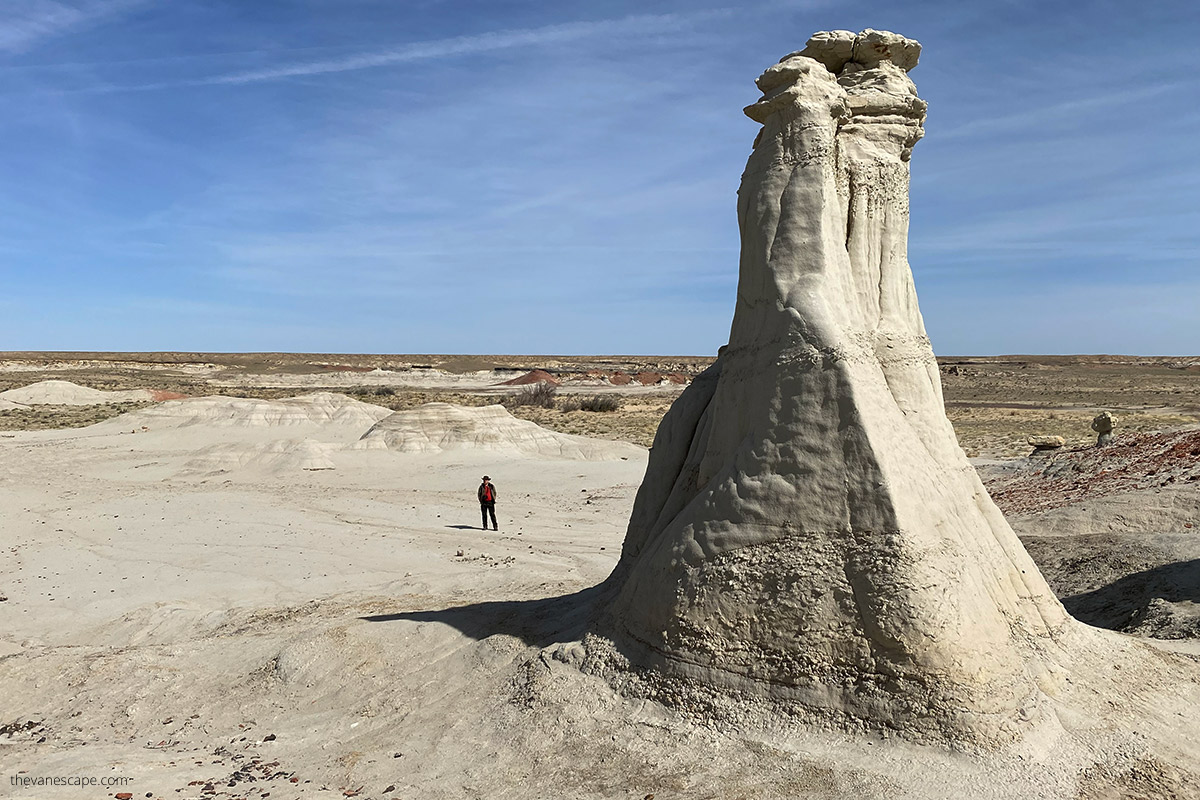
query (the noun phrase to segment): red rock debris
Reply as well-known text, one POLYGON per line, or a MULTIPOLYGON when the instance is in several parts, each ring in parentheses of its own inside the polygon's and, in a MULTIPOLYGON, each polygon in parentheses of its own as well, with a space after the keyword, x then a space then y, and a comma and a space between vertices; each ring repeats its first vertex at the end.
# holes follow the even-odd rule
POLYGON ((987 489, 1004 514, 1017 515, 1039 512, 1109 495, 1200 480, 1200 431, 1121 434, 1105 447, 1079 447, 1060 450, 1052 456, 1030 458, 1044 463, 1016 477, 1001 477, 987 482, 987 489))

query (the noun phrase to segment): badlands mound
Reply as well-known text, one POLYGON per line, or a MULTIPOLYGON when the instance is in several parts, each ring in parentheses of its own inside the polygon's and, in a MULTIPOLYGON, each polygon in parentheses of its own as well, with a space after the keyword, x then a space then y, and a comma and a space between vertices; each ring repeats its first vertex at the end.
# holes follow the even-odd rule
POLYGON ((607 441, 549 431, 531 422, 515 418, 501 405, 476 408, 443 403, 429 403, 415 409, 397 412, 377 423, 363 436, 359 446, 365 449, 385 449, 406 453, 433 453, 458 450, 494 451, 529 457, 545 457, 595 461, 615 460, 637 456, 645 452, 642 448, 623 442, 607 441))
POLYGON ((536 369, 514 378, 500 383, 501 386, 521 386, 532 385, 538 383, 547 383, 555 386, 559 385, 559 381, 550 373, 544 370, 536 369))
POLYGON ((295 397, 275 400, 211 396, 168 401, 153 407, 126 414, 100 425, 112 425, 116 427, 143 426, 153 429, 197 426, 263 428, 302 426, 357 426, 365 429, 392 413, 390 409, 362 402, 342 394, 327 392, 316 392, 295 397))
POLYGON ((682 394, 660 425, 617 566, 608 580, 585 666, 625 690, 733 720, 769 724, 804 716, 851 728, 898 732, 910 739, 986 748, 1062 733, 1069 719, 1079 743, 1093 742, 1100 727, 1153 732, 1157 753, 1172 753, 1178 736, 1196 736, 1197 722, 1178 718, 1170 707, 1200 699, 1197 665, 1166 656, 1140 641, 1085 626, 1068 615, 967 462, 944 413, 939 372, 922 320, 907 255, 909 159, 923 133, 926 105, 906 73, 917 64, 920 44, 890 32, 823 32, 764 72, 757 82, 764 95, 744 112, 762 125, 739 188, 740 277, 730 339, 715 363, 682 394))
POLYGON ((200 478, 241 473, 244 479, 255 480, 277 476, 290 480, 302 472, 335 469, 335 456, 354 443, 370 427, 393 412, 389 409, 365 403, 337 393, 321 392, 274 400, 212 396, 170 401, 115 417, 87 428, 89 435, 139 434, 122 441, 122 446, 160 454, 179 453, 188 459, 180 465, 167 461, 149 471, 163 478, 200 478))
POLYGON ((25 405, 93 405, 124 402, 144 402, 162 399, 159 393, 144 389, 121 391, 105 391, 79 385, 69 381, 59 380, 47 380, 22 387, 0 392, 0 400, 6 400, 25 405))

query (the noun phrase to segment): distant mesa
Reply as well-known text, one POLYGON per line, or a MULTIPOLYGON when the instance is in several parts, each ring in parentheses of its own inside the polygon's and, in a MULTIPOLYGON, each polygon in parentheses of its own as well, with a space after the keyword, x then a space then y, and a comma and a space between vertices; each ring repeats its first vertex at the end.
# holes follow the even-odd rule
POLYGON ((595 439, 550 431, 531 422, 514 417, 502 406, 466 407, 445 403, 429 403, 414 409, 396 412, 375 424, 355 446, 359 449, 384 449, 402 453, 434 453, 465 450, 491 451, 519 456, 559 458, 592 461, 616 460, 644 455, 645 449, 628 443, 595 439))

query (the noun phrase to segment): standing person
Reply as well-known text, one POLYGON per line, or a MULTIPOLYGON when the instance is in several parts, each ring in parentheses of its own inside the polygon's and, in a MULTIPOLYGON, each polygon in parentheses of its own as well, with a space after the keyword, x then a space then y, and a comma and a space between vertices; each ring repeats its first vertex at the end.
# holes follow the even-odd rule
POLYGON ((490 482, 490 478, 485 475, 482 479, 482 483, 477 492, 481 507, 482 521, 484 530, 488 530, 488 517, 490 513, 492 525, 494 530, 498 531, 498 527, 495 512, 495 502, 497 495, 495 486, 490 482))

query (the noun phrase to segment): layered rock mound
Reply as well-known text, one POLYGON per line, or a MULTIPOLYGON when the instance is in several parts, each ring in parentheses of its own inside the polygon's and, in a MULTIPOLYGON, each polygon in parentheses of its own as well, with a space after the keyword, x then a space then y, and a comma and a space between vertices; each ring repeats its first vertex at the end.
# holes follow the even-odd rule
POLYGON ((611 597, 598 628, 644 673, 793 703, 812 711, 941 738, 1003 740, 1016 737, 1034 720, 1049 717, 1046 700, 1062 679, 1068 654, 1091 634, 1067 615, 967 462, 943 409, 939 372, 922 320, 907 257, 909 157, 922 134, 926 108, 907 73, 917 62, 920 44, 891 32, 823 32, 764 72, 757 82, 764 96, 744 111, 762 126, 743 176, 738 204, 741 245, 739 288, 729 344, 674 404, 658 431, 618 565, 606 584, 611 597))
POLYGON ((396 412, 374 425, 355 446, 360 449, 385 449, 407 453, 437 453, 446 451, 473 450, 491 451, 526 457, 545 457, 592 461, 615 460, 645 455, 645 449, 624 442, 608 441, 550 431, 532 422, 515 418, 502 406, 466 407, 445 403, 429 403, 415 409, 396 412))
POLYGON ((392 413, 390 409, 363 402, 339 393, 314 392, 296 397, 279 399, 237 398, 217 395, 168 401, 153 407, 129 413, 98 425, 113 427, 127 427, 131 425, 144 425, 153 430, 194 426, 215 427, 270 428, 304 426, 344 426, 365 429, 392 413))
POLYGON ((69 381, 51 379, 6 391, 0 393, 0 399, 23 405, 94 405, 125 402, 147 402, 161 399, 151 390, 142 389, 119 391, 107 391, 79 385, 69 381))

